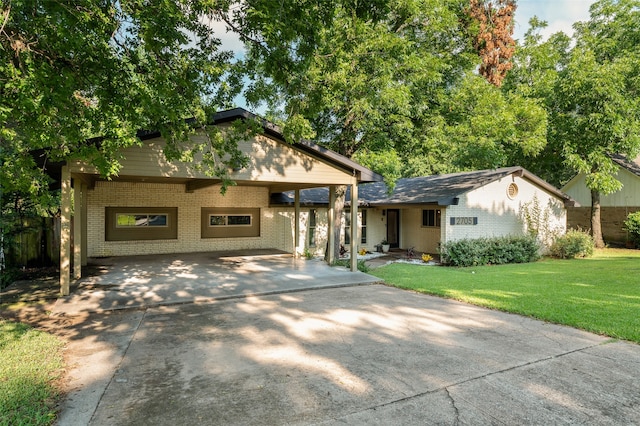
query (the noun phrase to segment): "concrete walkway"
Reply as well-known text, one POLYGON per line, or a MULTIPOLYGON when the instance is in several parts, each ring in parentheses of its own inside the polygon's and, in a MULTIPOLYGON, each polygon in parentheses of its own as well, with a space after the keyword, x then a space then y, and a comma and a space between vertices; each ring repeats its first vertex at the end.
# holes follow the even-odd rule
POLYGON ((408 425, 419 424, 503 425, 526 424, 604 424, 627 425, 640 423, 640 346, 565 327, 379 285, 369 285, 287 293, 131 310, 121 310, 90 315, 70 331, 71 371, 71 392, 61 408, 59 425, 290 424, 408 425))

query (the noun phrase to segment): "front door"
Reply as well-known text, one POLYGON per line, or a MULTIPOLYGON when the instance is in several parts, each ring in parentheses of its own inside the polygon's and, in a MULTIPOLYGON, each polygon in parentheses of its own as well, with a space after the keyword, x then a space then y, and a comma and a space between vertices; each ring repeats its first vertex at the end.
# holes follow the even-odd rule
POLYGON ((391 248, 399 248, 399 236, 400 226, 399 215, 400 213, 398 209, 387 209, 387 240, 391 248))

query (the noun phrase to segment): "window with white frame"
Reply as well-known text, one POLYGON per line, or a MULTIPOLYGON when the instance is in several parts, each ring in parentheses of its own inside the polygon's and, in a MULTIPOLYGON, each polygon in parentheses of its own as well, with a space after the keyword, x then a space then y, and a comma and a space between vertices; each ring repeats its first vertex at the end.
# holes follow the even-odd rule
POLYGON ((201 207, 201 238, 229 238, 260 237, 260 229, 261 213, 259 208, 247 208, 201 207))

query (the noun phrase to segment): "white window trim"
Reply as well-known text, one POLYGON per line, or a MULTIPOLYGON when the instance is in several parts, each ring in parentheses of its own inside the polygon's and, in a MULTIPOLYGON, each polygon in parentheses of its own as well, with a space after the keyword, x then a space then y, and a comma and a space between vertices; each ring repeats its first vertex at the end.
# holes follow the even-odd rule
POLYGON ((253 214, 208 214, 208 226, 211 227, 249 227, 253 226, 253 214), (249 220, 249 224, 229 224, 227 219, 231 216, 248 216, 250 221, 249 220), (215 216, 216 217, 220 216, 225 218, 225 224, 211 224, 211 218, 215 216))

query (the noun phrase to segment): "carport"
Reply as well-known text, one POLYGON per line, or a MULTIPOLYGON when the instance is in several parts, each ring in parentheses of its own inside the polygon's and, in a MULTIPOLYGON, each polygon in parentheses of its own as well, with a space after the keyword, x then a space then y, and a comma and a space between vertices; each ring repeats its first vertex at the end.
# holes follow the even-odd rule
MULTIPOLYGON (((125 257, 140 255, 169 255, 179 253, 276 249, 299 257, 302 251, 299 190, 307 188, 329 187, 330 193, 335 195, 335 187, 345 185, 349 187, 356 206, 350 213, 352 222, 357 224, 357 189, 359 183, 381 181, 382 177, 343 156, 307 141, 291 143, 285 141, 279 128, 242 109, 236 109, 216 114, 211 122, 223 129, 235 120, 259 120, 264 133, 239 141, 238 145, 250 162, 245 168, 230 171, 230 177, 236 183, 224 196, 220 194, 220 181, 197 170, 191 163, 167 162, 163 153, 165 142, 159 133, 145 132, 140 134, 141 146, 124 149, 119 175, 108 179, 102 178, 94 167, 81 161, 70 161, 61 165, 58 176, 61 186, 61 221, 60 282, 62 295, 69 295, 71 281, 82 278, 82 267, 88 265, 91 259, 125 257), (296 202, 294 212, 279 210, 269 204, 271 194, 294 190, 296 202)), ((351 244, 351 272, 357 272, 357 244, 351 244)), ((329 207, 329 224, 335 222, 336 198, 332 195, 329 207)), ((329 232, 328 257, 335 260, 333 234, 329 232)), ((351 241, 358 241, 359 226, 351 228, 351 241)), ((206 143, 206 137, 197 133, 193 138, 193 143, 206 143)))
POLYGON ((78 287, 71 296, 58 298, 54 312, 67 315, 125 309, 146 308, 154 306, 167 306, 188 303, 201 303, 250 296, 277 294, 313 289, 372 284, 380 279, 358 271, 352 272, 342 267, 331 267, 319 259, 306 259, 276 250, 243 250, 214 252, 112 257, 93 259, 86 270, 88 275, 77 282, 78 287))

